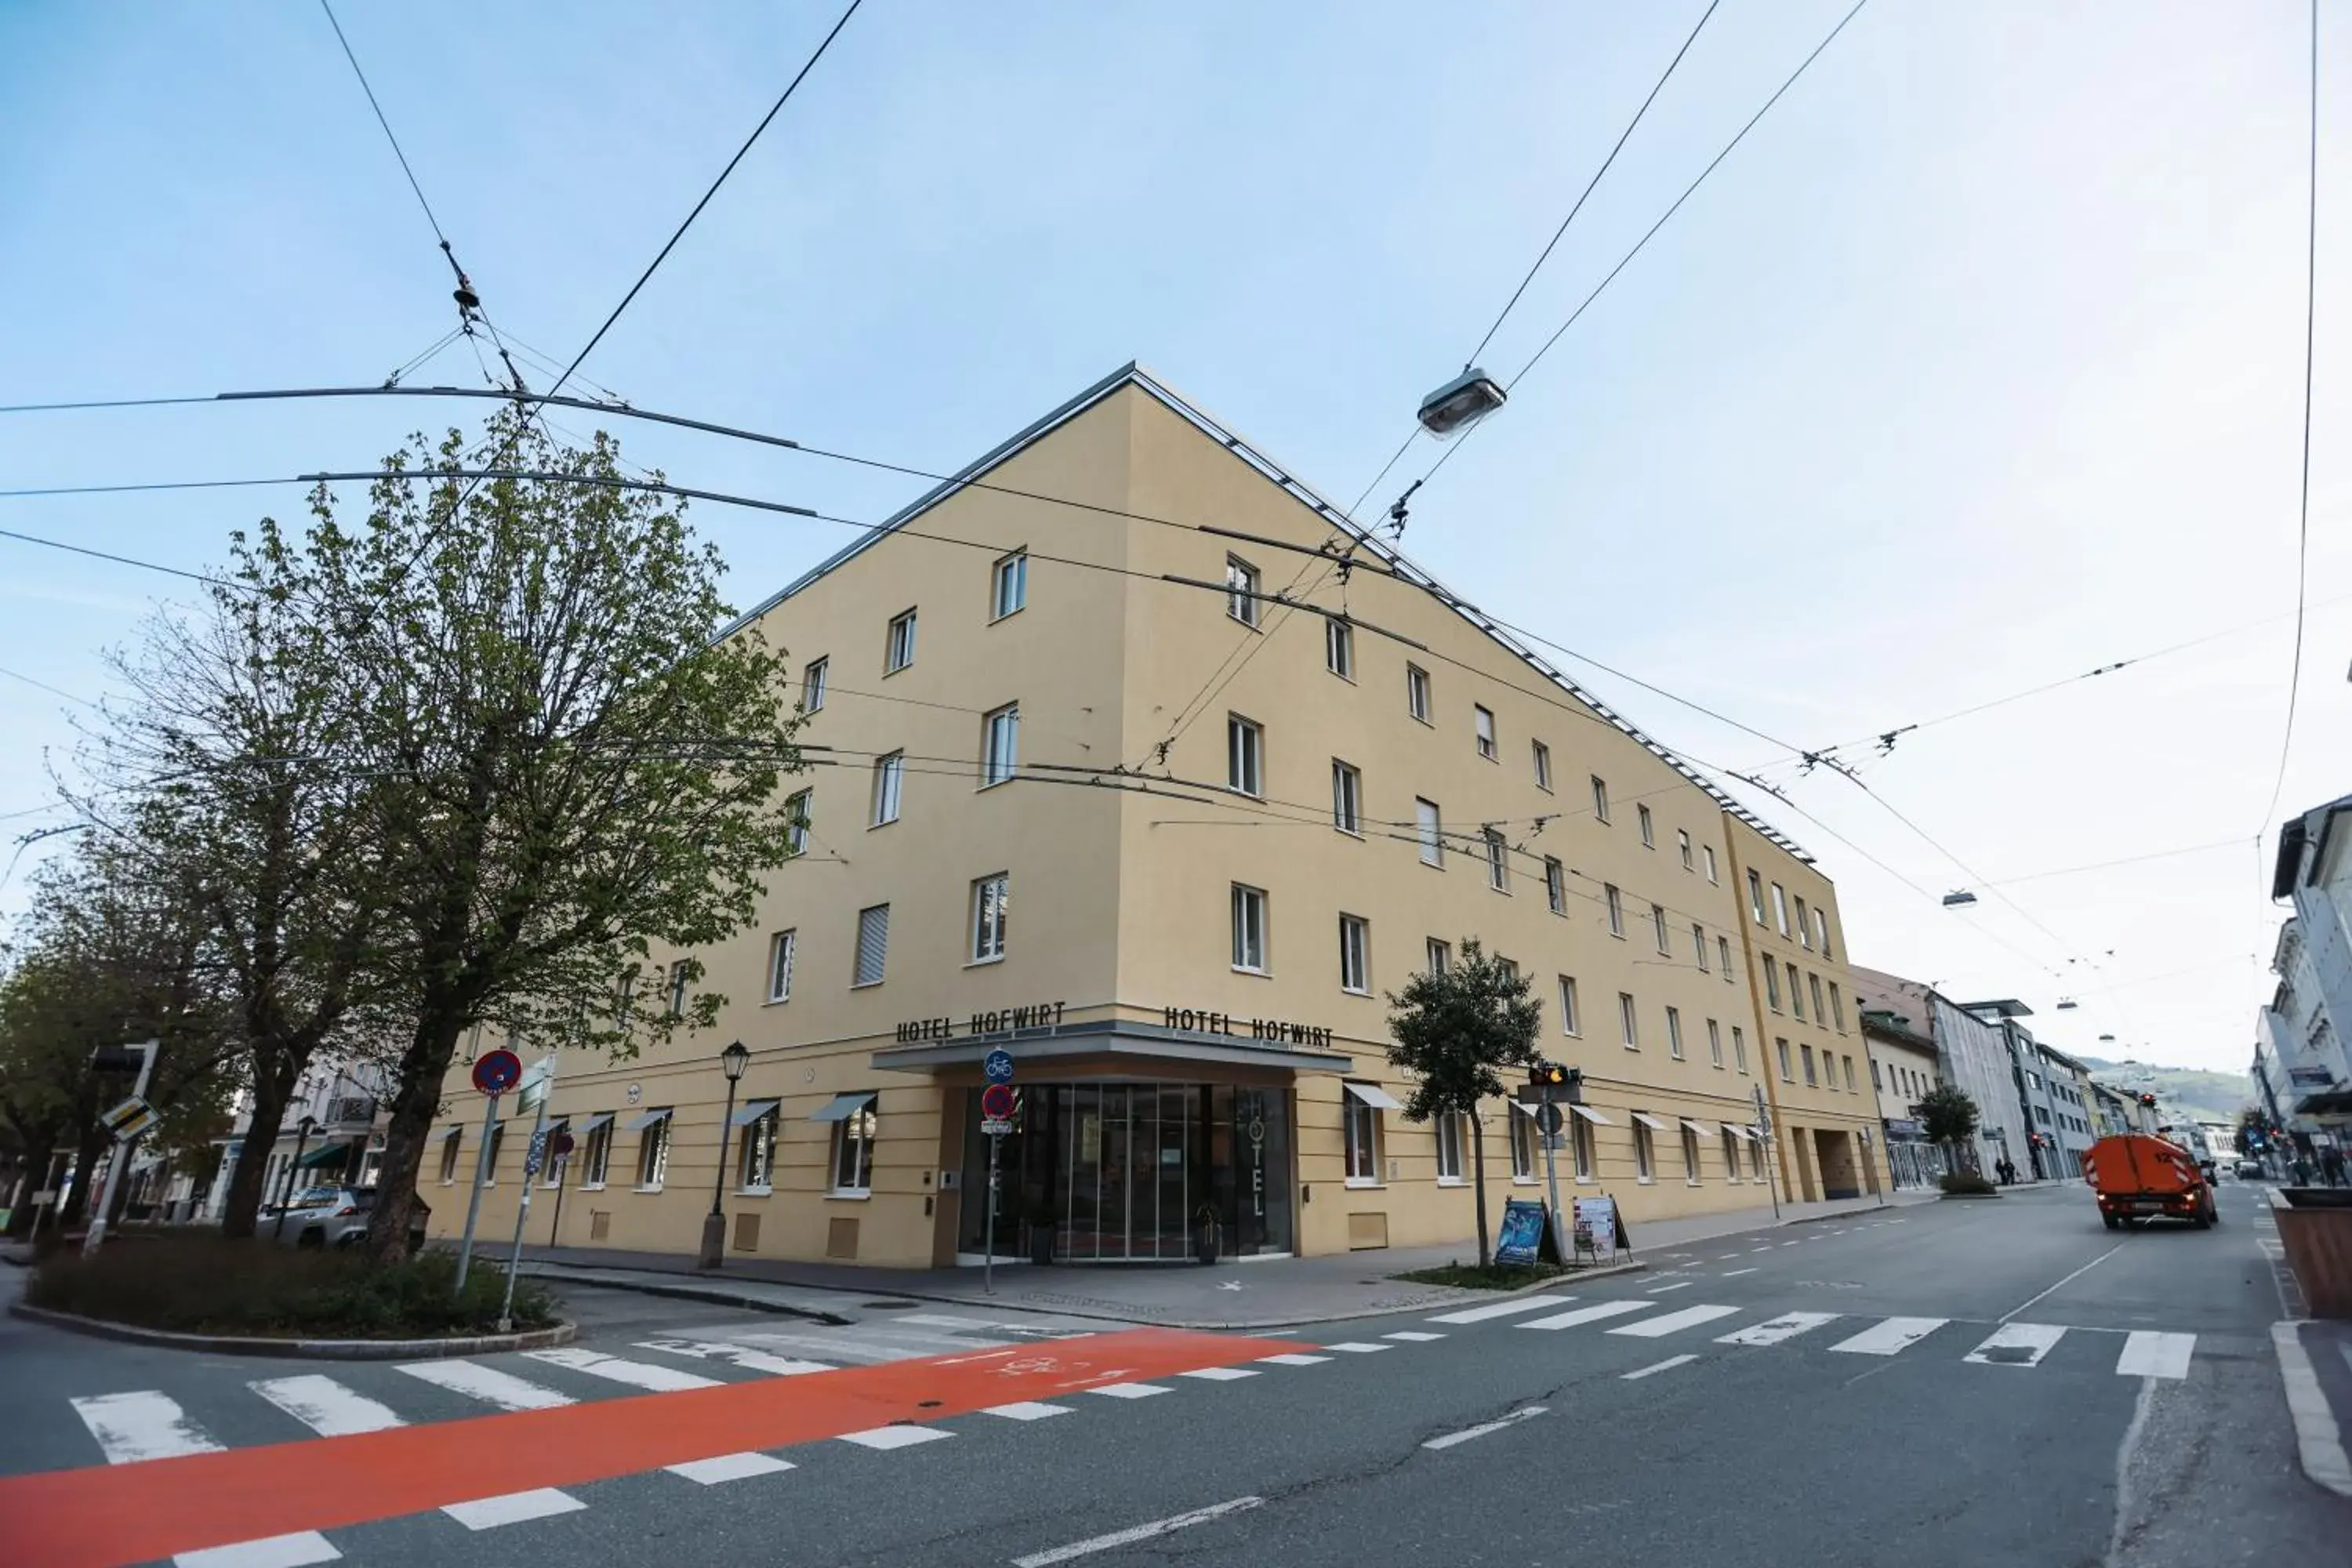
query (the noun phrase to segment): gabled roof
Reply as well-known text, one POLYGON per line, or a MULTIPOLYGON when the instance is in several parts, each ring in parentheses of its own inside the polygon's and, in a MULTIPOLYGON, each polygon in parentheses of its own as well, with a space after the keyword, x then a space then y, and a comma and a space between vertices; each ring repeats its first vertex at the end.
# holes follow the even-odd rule
POLYGON ((723 641, 896 531, 1125 388, 1133 386, 1200 430, 1352 540, 1352 547, 1377 557, 1398 579, 1424 590, 1496 642, 1662 761, 1727 811, 1780 848, 1810 866, 1815 858, 1521 642, 1467 600, 1449 589, 1385 541, 1380 540, 1223 422, 1135 362, 1130 362, 986 452, 741 616, 718 635, 723 641))

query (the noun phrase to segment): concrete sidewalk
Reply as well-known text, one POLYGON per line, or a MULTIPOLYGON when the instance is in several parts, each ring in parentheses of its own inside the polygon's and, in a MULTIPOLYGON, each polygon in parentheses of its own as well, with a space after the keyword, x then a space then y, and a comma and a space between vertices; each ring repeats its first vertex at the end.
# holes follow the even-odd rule
MULTIPOLYGON (((699 1272, 690 1256, 604 1249, 525 1247, 525 1271, 553 1282, 568 1280, 826 1319, 872 1301, 926 1300, 1202 1330, 1264 1330, 1493 1300, 1493 1292, 1423 1285, 1393 1278, 1400 1273, 1475 1259, 1475 1241, 1300 1258, 1228 1261, 1209 1268, 1185 1264, 1036 1267, 1007 1260, 995 1267, 993 1294, 986 1292, 981 1268, 904 1269, 730 1257, 719 1273, 699 1272)), ((1570 1289, 1577 1280, 1648 1265, 1672 1249, 1702 1241, 1874 1210, 1878 1200, 1782 1205, 1780 1220, 1749 1212, 1643 1225, 1632 1230, 1634 1251, 1615 1267, 1583 1269, 1547 1283, 1570 1289)), ((1901 1193, 1885 1201, 1889 1210, 1938 1199, 1935 1193, 1901 1193)))

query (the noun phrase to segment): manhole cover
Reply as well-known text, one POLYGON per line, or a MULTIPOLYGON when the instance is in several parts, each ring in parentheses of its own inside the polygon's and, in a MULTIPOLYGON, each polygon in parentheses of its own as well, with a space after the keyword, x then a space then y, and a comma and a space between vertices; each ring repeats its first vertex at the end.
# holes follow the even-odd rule
POLYGON ((912 1309, 919 1304, 913 1301, 891 1300, 870 1300, 861 1303, 862 1307, 868 1310, 887 1310, 912 1309))

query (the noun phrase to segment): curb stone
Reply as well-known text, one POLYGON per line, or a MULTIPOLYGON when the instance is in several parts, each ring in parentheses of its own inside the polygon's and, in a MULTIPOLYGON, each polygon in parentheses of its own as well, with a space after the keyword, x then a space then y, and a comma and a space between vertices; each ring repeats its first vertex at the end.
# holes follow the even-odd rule
POLYGON ((331 1360, 381 1360, 449 1357, 541 1348, 569 1343, 577 1336, 576 1325, 565 1321, 547 1329, 511 1333, 404 1340, 301 1339, 212 1335, 143 1328, 15 1302, 8 1309, 14 1316, 89 1336, 175 1349, 271 1358, 310 1358, 331 1360))
POLYGON ((2352 1499, 2352 1458, 2348 1460, 2336 1419, 2299 1336, 2299 1325, 2294 1321, 2274 1321, 2271 1332, 2281 1367, 2286 1398, 2297 1438, 2301 1466, 2311 1481, 2338 1495, 2352 1499))
MULTIPOLYGON (((517 1273, 593 1288, 604 1287, 643 1294, 761 1311, 793 1317, 829 1326, 850 1326, 856 1321, 826 1312, 779 1303, 710 1288, 634 1280, 614 1280, 591 1275, 559 1272, 574 1266, 560 1264, 525 1264, 517 1273)), ((884 1295, 902 1295, 906 1292, 877 1292, 884 1295)))

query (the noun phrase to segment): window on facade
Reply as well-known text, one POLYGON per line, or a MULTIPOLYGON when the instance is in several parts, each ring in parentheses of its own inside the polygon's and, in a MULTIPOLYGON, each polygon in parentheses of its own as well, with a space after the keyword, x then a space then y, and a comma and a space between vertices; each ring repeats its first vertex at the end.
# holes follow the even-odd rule
POLYGON ((1683 868, 1689 870, 1694 869, 1694 847, 1688 830, 1676 829, 1679 858, 1683 868))
POLYGON ((1786 969, 1790 1009, 1798 1019, 1802 1020, 1806 1017, 1802 994, 1799 987, 1799 974, 1794 963, 1788 963, 1786 969))
POLYGON ((1696 1134, 1686 1126, 1681 1130, 1680 1140, 1686 1183, 1693 1185, 1699 1184, 1699 1147, 1696 1134))
POLYGON ((1343 1093, 1346 1179, 1349 1184, 1376 1184, 1379 1180, 1380 1108, 1349 1093, 1343 1093))
POLYGON ((1841 1054, 1842 1069, 1846 1089, 1850 1092, 1858 1092, 1853 1058, 1849 1055, 1841 1054))
POLYGON ((1652 904, 1652 921, 1656 950, 1662 954, 1671 954, 1669 937, 1666 912, 1662 905, 1652 904))
POLYGON ((1872 1058, 1870 1064, 1872 1080, 1874 1090, 1882 1090, 1886 1087, 1882 1083, 1880 1064, 1875 1058, 1872 1058))
POLYGON ((1264 793, 1263 760, 1264 740, 1262 726, 1237 715, 1228 715, 1228 786, 1236 792, 1261 797, 1264 793))
POLYGON ((1440 811, 1436 804, 1424 799, 1416 798, 1415 804, 1419 857, 1423 863, 1442 868, 1443 851, 1443 838, 1440 811))
POLYGON ((1228 555, 1225 578, 1228 590, 1228 616, 1245 626, 1255 627, 1259 626, 1263 602, 1260 596, 1260 574, 1256 568, 1237 556, 1228 555))
POLYGON ((1723 1047, 1719 1022, 1710 1017, 1706 1022, 1706 1026, 1711 1066, 1718 1069, 1724 1067, 1723 1047))
POLYGON ((1814 1052, 1810 1044, 1801 1044, 1800 1050, 1805 1083, 1810 1087, 1818 1085, 1814 1052))
POLYGON ((1613 885, 1604 884, 1604 900, 1609 927, 1612 934, 1621 939, 1624 933, 1621 891, 1613 885))
POLYGON ((1346 620, 1331 617, 1325 620, 1327 668, 1333 674, 1352 681, 1355 674, 1352 626, 1346 620))
POLYGON ((1462 1113, 1456 1112, 1440 1112, 1434 1118, 1436 1175, 1440 1183, 1460 1183, 1464 1178, 1462 1113))
POLYGON ((1828 923, 1824 910, 1817 907, 1813 911, 1813 915, 1818 948, 1825 961, 1832 958, 1828 923))
POLYGON ((1450 970, 1450 944, 1433 937, 1425 940, 1425 972, 1433 974, 1444 974, 1450 970))
POLYGON ((812 823, 813 790, 804 789, 791 795, 786 802, 785 847, 787 857, 797 857, 806 853, 812 823))
POLYGON ((995 563, 992 577, 992 618, 1003 619, 1025 606, 1026 553, 1022 552, 1005 556, 995 563))
POLYGON ((1431 686, 1429 674, 1418 666, 1408 664, 1406 669, 1408 690, 1408 708, 1411 717, 1424 723, 1430 722, 1431 714, 1431 686))
POLYGON ((691 979, 690 961, 677 960, 669 964, 666 1005, 667 1015, 672 1017, 682 1016, 686 1010, 691 979))
POLYGON ((588 1133, 583 1152, 582 1180, 584 1186, 602 1187, 606 1184, 612 1146, 613 1119, 608 1116, 588 1133))
POLYGON ((1725 983, 1731 983, 1734 978, 1734 967, 1727 937, 1717 935, 1717 942, 1720 970, 1725 983))
POLYGON ((1499 829, 1489 827, 1482 830, 1490 886, 1497 891, 1507 891, 1507 847, 1504 836, 1499 829))
POLYGON ((1675 1059, 1684 1059, 1685 1052, 1678 1008, 1669 1005, 1665 1010, 1666 1025, 1670 1056, 1675 1059))
POLYGON ((1232 886, 1231 898, 1233 968, 1260 973, 1267 972, 1266 945, 1266 895, 1263 890, 1236 883, 1232 886))
POLYGON ((1365 919, 1342 913, 1339 918, 1340 975, 1342 990, 1360 994, 1369 994, 1369 926, 1365 919))
POLYGON ((640 1136, 636 1178, 637 1185, 642 1188, 657 1189, 665 1184, 670 1139, 670 1112, 665 1109, 656 1113, 656 1118, 643 1128, 640 1136))
POLYGON ((772 1107, 745 1126, 738 1159, 739 1188, 748 1192, 764 1192, 772 1188, 775 1148, 778 1136, 780 1112, 772 1107))
POLYGON ((1578 1002, 1577 982, 1570 976, 1561 974, 1559 978, 1559 1005, 1564 1035, 1580 1036, 1580 1016, 1578 1002))
POLYGON ((1534 775, 1538 787, 1547 792, 1552 789, 1552 774, 1550 752, 1547 745, 1539 741, 1531 742, 1534 775))
POLYGON ((452 1127, 443 1136, 439 1173, 439 1180, 444 1184, 453 1184, 457 1177, 463 1138, 463 1127, 452 1127))
POLYGON ((1771 1010, 1777 1012, 1782 1010, 1783 1005, 1780 994, 1778 966, 1767 956, 1760 965, 1766 981, 1769 1005, 1771 1010))
POLYGON ((1595 816, 1598 820, 1604 823, 1610 821, 1608 790, 1604 780, 1594 774, 1590 780, 1595 816))
POLYGON ((1580 1116, 1571 1115, 1573 1157, 1575 1180, 1588 1182, 1594 1179, 1597 1163, 1591 1126, 1580 1116))
POLYGON ((1770 885, 1771 903, 1775 923, 1779 933, 1784 937, 1790 933, 1785 894, 1780 885, 1776 882, 1770 885))
POLYGON ((1360 835, 1360 803, 1361 785, 1360 770, 1346 763, 1334 758, 1332 764, 1333 824, 1339 831, 1360 835))
POLYGON ((1545 875, 1548 907, 1552 914, 1565 915, 1565 872, 1563 864, 1556 858, 1547 857, 1545 860, 1545 875))
POLYGON ((768 965, 767 1001, 773 1003, 786 1002, 790 996, 793 967, 796 946, 796 931, 787 930, 772 933, 768 965))
POLYGON ((862 910, 857 918, 853 986, 865 986, 880 984, 886 972, 890 906, 882 904, 862 910))
POLYGON ((1738 1182, 1739 1158, 1738 1142, 1736 1135, 1727 1129, 1720 1131, 1722 1152, 1727 1173, 1727 1180, 1735 1183, 1738 1182))
POLYGON ((1009 873, 1001 872, 976 879, 972 885, 971 960, 975 963, 992 962, 1004 957, 1009 913, 1009 873))
POLYGON ((985 788, 1011 780, 1016 773, 1018 765, 1019 710, 1017 702, 985 714, 983 721, 983 749, 982 787, 985 788))
POLYGON ((898 671, 911 665, 915 658, 917 641, 917 612, 911 609, 890 620, 886 645, 886 674, 898 671))
POLYGON ((1654 1146, 1651 1130, 1640 1118, 1643 1113, 1635 1112, 1633 1130, 1637 1180, 1646 1184, 1654 1179, 1654 1146))
POLYGON ((835 1195, 862 1195, 870 1193, 874 1152, 878 1129, 876 1097, 869 1097, 835 1123, 832 1143, 831 1190, 835 1195))
POLYGON ((1523 1110, 1516 1108, 1508 1114, 1509 1148, 1512 1177, 1516 1181, 1531 1181, 1537 1171, 1537 1135, 1532 1117, 1523 1110))
POLYGON ((1775 1043, 1780 1077, 1784 1082, 1794 1082, 1794 1076, 1789 1043, 1785 1038, 1776 1037, 1775 1043))
POLYGON ((1753 920, 1759 926, 1766 923, 1766 916, 1762 883, 1759 874, 1752 868, 1747 872, 1747 882, 1753 920))
POLYGON ((1627 1048, 1638 1048, 1637 1012, 1634 997, 1629 993, 1619 993, 1622 1041, 1627 1048))
POLYGON ((828 658, 819 658, 810 662, 803 670, 802 706, 804 712, 813 713, 820 710, 824 707, 829 663, 828 658))
POLYGON ((1715 849, 1710 846, 1704 846, 1702 849, 1706 878, 1712 884, 1718 881, 1715 849))
POLYGON ((1810 951, 1812 946, 1812 935, 1806 905, 1801 895, 1794 899, 1796 932, 1801 946, 1810 951))
POLYGON ((1696 965, 1701 973, 1706 973, 1709 967, 1707 946, 1703 927, 1696 921, 1691 928, 1696 965))
POLYGON ((1821 980, 1818 973, 1808 972, 1807 979, 1813 1007, 1813 1018, 1817 1023, 1827 1022, 1828 1013, 1823 1004, 1823 994, 1821 980))
POLYGON ((1653 816, 1650 808, 1645 805, 1637 805, 1637 818, 1641 840, 1645 847, 1654 847, 1654 828, 1653 816))
POLYGON ((1481 757, 1490 761, 1497 760, 1497 751, 1494 714, 1485 707, 1474 705, 1474 723, 1476 750, 1481 757))
POLYGON ((1744 1075, 1749 1070, 1745 1049, 1744 1032, 1739 1026, 1734 1026, 1731 1031, 1736 1072, 1744 1075))
POLYGON ((899 816, 905 758, 903 752, 895 752, 877 760, 874 765, 870 826, 878 826, 898 821, 899 816))
POLYGON ((1842 1033, 1847 1031, 1841 994, 1837 983, 1832 982, 1828 988, 1832 1015, 1835 1028, 1842 1033))

